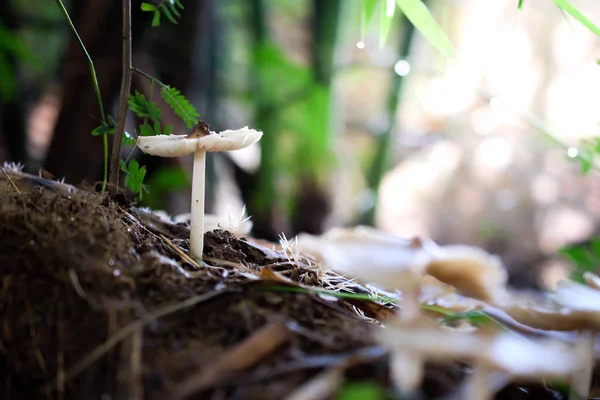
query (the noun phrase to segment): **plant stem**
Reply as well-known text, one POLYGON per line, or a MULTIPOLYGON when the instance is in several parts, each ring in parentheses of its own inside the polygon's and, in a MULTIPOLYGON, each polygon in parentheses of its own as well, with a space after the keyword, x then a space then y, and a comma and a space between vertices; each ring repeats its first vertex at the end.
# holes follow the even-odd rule
POLYGON ((132 71, 141 75, 145 77, 151 81, 151 83, 154 82, 158 83, 161 87, 165 87, 169 85, 167 85, 155 77, 139 69, 139 68, 134 67, 133 66, 132 71))
POLYGON ((122 14, 123 42, 123 47, 122 51, 123 57, 121 90, 120 91, 118 111, 113 143, 110 166, 110 183, 118 192, 119 176, 119 163, 121 154, 123 137, 128 108, 128 98, 130 90, 133 70, 132 61, 131 15, 131 0, 123 0, 122 14))
POLYGON ((194 154, 192 193, 191 213, 190 232, 190 256, 195 259, 202 261, 204 242, 204 213, 205 191, 205 151, 201 150, 197 150, 194 154))
MULTIPOLYGON (((72 21, 64 5, 61 0, 55 0, 58 6, 66 20, 71 30, 75 36, 88 61, 88 63, 93 82, 95 92, 100 111, 102 123, 106 123, 106 119, 101 98, 101 95, 96 72, 95 67, 90 55, 87 50, 72 21)), ((103 136, 104 158, 104 174, 102 190, 105 191, 108 178, 108 141, 106 132, 103 136)))
MULTIPOLYGON (((393 137, 393 133, 396 123, 396 117, 400 103, 401 90, 405 78, 392 70, 393 77, 387 101, 387 114, 388 124, 384 131, 377 135, 377 147, 368 172, 368 187, 373 195, 373 204, 360 219, 360 223, 370 225, 374 225, 379 194, 379 189, 381 181, 388 168, 389 158, 393 145, 392 141, 393 137)), ((400 41, 400 59, 404 59, 408 58, 415 29, 412 23, 405 19, 403 21, 403 36, 400 41)))

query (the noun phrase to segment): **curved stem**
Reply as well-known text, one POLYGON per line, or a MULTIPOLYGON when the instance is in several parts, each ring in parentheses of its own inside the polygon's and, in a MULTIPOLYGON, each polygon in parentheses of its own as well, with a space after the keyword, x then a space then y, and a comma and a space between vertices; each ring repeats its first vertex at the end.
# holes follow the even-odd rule
POLYGON ((197 150, 194 155, 192 190, 191 218, 190 227, 190 253, 191 257, 201 261, 202 259, 204 244, 204 213, 205 191, 205 151, 201 150, 197 150))
MULTIPOLYGON (((75 36, 88 61, 90 71, 96 96, 100 111, 102 123, 106 123, 106 119, 101 98, 101 95, 95 67, 91 57, 87 50, 64 5, 61 0, 55 0, 58 6, 66 20, 69 27, 75 36)), ((104 174, 102 191, 105 190, 108 179, 108 142, 107 135, 106 132, 103 136, 104 158, 104 174)))

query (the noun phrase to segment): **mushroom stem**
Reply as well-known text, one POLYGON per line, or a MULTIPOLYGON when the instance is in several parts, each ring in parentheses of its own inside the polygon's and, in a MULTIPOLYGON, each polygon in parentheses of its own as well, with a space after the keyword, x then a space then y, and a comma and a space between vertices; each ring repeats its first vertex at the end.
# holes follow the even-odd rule
POLYGON ((204 212, 205 190, 205 151, 199 149, 194 152, 193 176, 192 189, 191 219, 190 228, 190 256, 202 262, 204 242, 204 212))

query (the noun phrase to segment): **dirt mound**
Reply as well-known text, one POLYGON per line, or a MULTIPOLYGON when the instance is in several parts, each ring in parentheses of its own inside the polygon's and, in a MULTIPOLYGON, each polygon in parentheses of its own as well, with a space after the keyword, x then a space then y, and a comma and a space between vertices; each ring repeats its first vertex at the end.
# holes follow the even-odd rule
MULTIPOLYGON (((84 192, 68 186, 21 174, 5 172, 0 178, 0 353, 0 392, 5 399, 31 398, 124 399, 203 398, 283 399, 322 371, 340 371, 351 381, 372 381, 391 388, 385 352, 370 339, 371 318, 387 308, 362 301, 348 301, 288 290, 289 280, 322 287, 322 279, 310 266, 289 260, 285 254, 222 230, 206 233, 205 252, 207 265, 199 266, 185 254, 188 246, 185 226, 166 224, 155 217, 130 206, 113 202, 108 196, 84 192)), ((446 395, 458 387, 466 371, 459 365, 431 366, 427 370, 423 391, 430 396, 446 395)), ((517 397, 516 391, 503 398, 557 398, 550 392, 540 389, 536 397, 517 397)))

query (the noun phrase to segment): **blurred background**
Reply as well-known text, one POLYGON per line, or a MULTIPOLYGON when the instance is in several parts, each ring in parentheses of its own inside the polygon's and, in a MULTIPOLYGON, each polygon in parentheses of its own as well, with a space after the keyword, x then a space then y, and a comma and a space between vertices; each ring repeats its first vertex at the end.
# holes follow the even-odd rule
MULTIPOLYGON (((425 2, 457 51, 456 60, 444 59, 397 10, 385 45, 381 45, 379 11, 364 36, 361 31, 362 0, 181 0, 185 7, 175 25, 164 17, 159 27, 151 27, 152 14, 141 11, 141 1, 133 0, 133 65, 182 91, 213 130, 237 129, 247 125, 265 132, 260 144, 238 152, 208 155, 207 212, 237 216, 245 204, 254 222, 253 236, 276 241, 282 232, 289 238, 300 232, 320 233, 331 227, 369 224, 401 236, 428 236, 441 243, 464 243, 480 246, 500 255, 511 272, 511 282, 520 287, 550 288, 570 270, 568 259, 556 252, 567 244, 586 241, 597 232, 600 213, 600 183, 594 170, 584 175, 578 159, 600 134, 600 38, 561 12, 551 0, 527 0, 520 11, 513 0, 430 0, 425 2)), ((0 0, 0 161, 23 162, 26 171, 37 174, 41 167, 72 184, 93 184, 103 178, 103 139, 89 133, 101 123, 87 60, 54 1, 0 0)), ((121 78, 121 0, 64 1, 94 63, 106 111, 115 117, 121 78)), ((175 159, 150 158, 127 146, 122 155, 133 154, 147 169, 146 182, 151 190, 140 203, 175 215, 188 212, 191 157, 175 159)), ((174 133, 189 133, 188 128, 172 113, 145 77, 134 73, 132 88, 157 102, 174 133)), ((573 1, 590 20, 600 23, 600 3, 595 0, 573 1)), ((138 122, 131 113, 125 130, 133 133, 138 122)))

